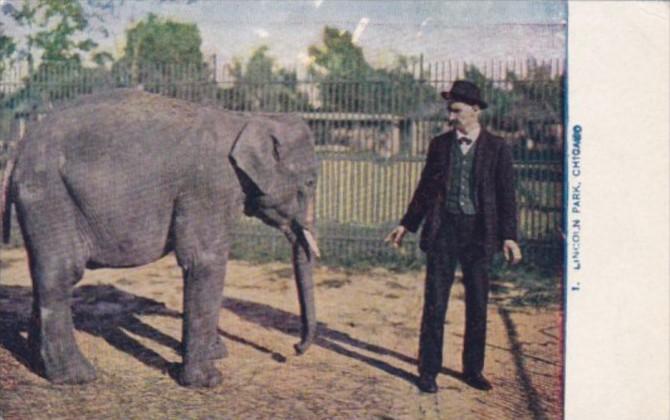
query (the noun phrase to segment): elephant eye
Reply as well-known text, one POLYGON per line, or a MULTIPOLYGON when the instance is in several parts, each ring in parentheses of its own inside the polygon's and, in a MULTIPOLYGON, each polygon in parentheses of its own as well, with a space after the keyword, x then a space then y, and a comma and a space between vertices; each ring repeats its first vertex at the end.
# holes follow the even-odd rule
POLYGON ((314 179, 310 179, 305 182, 305 186, 309 188, 314 188, 316 184, 316 181, 314 179))

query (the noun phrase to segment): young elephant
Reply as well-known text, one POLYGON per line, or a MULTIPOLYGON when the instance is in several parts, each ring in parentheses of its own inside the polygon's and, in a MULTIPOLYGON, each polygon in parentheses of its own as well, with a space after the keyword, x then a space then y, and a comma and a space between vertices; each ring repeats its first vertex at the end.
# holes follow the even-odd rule
POLYGON ((314 196, 317 168, 313 138, 305 122, 293 116, 249 115, 229 112, 133 90, 119 90, 86 97, 46 117, 29 130, 5 175, 4 202, 4 237, 8 239, 10 205, 15 204, 30 263, 34 299, 28 339, 37 369, 54 383, 81 384, 95 379, 94 369, 79 351, 74 338, 70 299, 73 286, 82 278, 85 268, 132 267, 148 264, 174 250, 184 278, 183 365, 178 378, 183 385, 214 386, 222 380, 212 361, 226 352, 216 330, 233 227, 242 210, 281 230, 293 245, 293 260, 301 310, 302 338, 295 350, 302 354, 314 339, 316 324, 311 271, 318 249, 312 236, 313 210, 310 205, 314 196))

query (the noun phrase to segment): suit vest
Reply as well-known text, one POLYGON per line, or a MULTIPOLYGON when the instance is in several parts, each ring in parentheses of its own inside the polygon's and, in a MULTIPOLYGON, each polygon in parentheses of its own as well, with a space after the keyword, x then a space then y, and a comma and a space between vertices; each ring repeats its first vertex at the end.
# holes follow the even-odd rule
POLYGON ((446 200, 446 209, 449 213, 456 214, 463 214, 472 215, 476 214, 476 200, 474 184, 474 159, 477 142, 474 143, 464 155, 458 142, 454 140, 450 152, 450 171, 448 180, 446 200))

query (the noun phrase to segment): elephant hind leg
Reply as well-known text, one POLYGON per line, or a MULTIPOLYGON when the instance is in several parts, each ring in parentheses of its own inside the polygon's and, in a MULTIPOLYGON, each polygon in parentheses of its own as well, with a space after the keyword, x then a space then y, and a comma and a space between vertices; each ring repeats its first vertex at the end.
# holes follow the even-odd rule
POLYGON ((89 382, 96 378, 93 366, 84 358, 75 341, 71 302, 72 285, 81 279, 84 270, 77 270, 57 259, 39 259, 31 262, 31 269, 33 280, 33 308, 29 332, 29 342, 34 358, 34 364, 37 370, 42 372, 47 379, 54 383, 77 384, 89 382))
POLYGON ((77 232, 73 214, 62 201, 59 205, 49 204, 43 201, 29 203, 19 202, 17 212, 28 252, 30 269, 33 287, 33 302, 31 319, 29 324, 28 341, 32 352, 34 368, 54 383, 77 384, 89 382, 95 379, 95 372, 93 367, 82 355, 75 341, 71 304, 72 287, 83 277, 86 261, 84 247, 77 232))

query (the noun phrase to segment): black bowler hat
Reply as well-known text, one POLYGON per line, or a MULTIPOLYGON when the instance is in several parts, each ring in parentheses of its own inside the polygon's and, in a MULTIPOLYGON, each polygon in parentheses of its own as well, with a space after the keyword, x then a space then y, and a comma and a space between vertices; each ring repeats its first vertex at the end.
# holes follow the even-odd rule
POLYGON ((453 82, 450 90, 441 92, 442 97, 446 100, 453 101, 463 102, 470 105, 477 105, 482 109, 488 108, 488 105, 481 97, 480 89, 472 82, 465 80, 458 80, 453 82))

